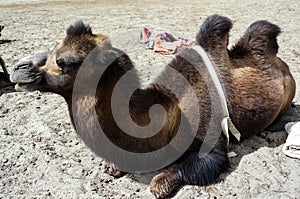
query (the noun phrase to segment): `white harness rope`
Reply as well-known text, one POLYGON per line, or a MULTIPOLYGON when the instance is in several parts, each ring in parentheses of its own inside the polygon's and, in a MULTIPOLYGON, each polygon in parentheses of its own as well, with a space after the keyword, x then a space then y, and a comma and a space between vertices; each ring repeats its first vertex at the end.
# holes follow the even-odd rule
POLYGON ((197 45, 192 47, 202 58, 204 62, 210 76, 216 88, 218 95, 220 98, 223 115, 222 114, 223 120, 222 118, 221 124, 223 132, 227 138, 227 143, 229 143, 229 130, 235 137, 239 142, 240 140, 241 135, 240 133, 235 126, 230 118, 225 95, 222 86, 218 77, 216 71, 204 49, 199 45, 197 45))

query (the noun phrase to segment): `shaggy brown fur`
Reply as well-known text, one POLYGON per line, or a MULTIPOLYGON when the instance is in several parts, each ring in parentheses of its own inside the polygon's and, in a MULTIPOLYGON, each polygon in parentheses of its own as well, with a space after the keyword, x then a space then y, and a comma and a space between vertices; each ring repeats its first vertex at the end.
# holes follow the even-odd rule
MULTIPOLYGON (((90 27, 85 25, 80 21, 68 28, 66 37, 47 57, 47 61, 42 64, 34 64, 28 59, 22 62, 23 67, 13 73, 11 80, 17 84, 18 89, 50 91, 61 94, 68 104, 72 120, 77 117, 85 117, 86 124, 80 124, 86 131, 79 134, 92 150, 97 151, 97 142, 90 133, 93 126, 88 124, 92 119, 91 110, 95 106, 99 122, 107 137, 115 144, 124 149, 134 152, 145 152, 154 151, 169 143, 176 134, 179 124, 180 118, 194 114, 188 95, 190 91, 181 88, 177 85, 182 91, 181 95, 177 99, 172 92, 155 83, 167 79, 173 81, 176 89, 177 80, 170 77, 167 67, 147 89, 138 89, 133 95, 130 102, 130 113, 133 120, 141 126, 147 125, 150 120, 148 113, 150 107, 157 103, 163 105, 166 111, 166 123, 158 134, 149 138, 138 138, 130 136, 122 131, 117 125, 113 118, 110 105, 113 88, 120 78, 128 71, 135 68, 128 56, 121 51, 112 47, 107 37, 93 34, 90 27), (96 96, 85 96, 84 98, 72 99, 72 92, 76 75, 80 65, 95 46, 100 46, 99 61, 115 54, 122 55, 113 62, 104 73, 97 87, 96 96), (75 105, 77 111, 72 113, 72 100, 75 105), (191 110, 183 116, 180 114, 184 109, 191 110)), ((268 126, 288 108, 295 94, 295 83, 287 65, 276 56, 278 49, 276 37, 281 31, 277 26, 266 21, 257 21, 249 27, 245 34, 231 50, 227 49, 229 33, 232 23, 228 18, 214 15, 207 18, 196 37, 197 42, 204 48, 215 65, 226 92, 229 110, 232 119, 244 138, 254 135, 268 126)), ((198 131, 194 141, 184 155, 153 178, 150 185, 152 193, 158 198, 166 197, 181 184, 208 185, 216 181, 220 174, 227 170, 229 166, 227 155, 226 139, 222 134, 208 155, 199 158, 198 151, 206 135, 219 132, 207 132, 211 114, 211 106, 215 106, 214 101, 214 95, 208 92, 208 86, 204 82, 205 74, 199 74, 191 62, 204 66, 202 61, 193 49, 185 49, 179 54, 167 65, 180 73, 189 81, 197 95, 199 107, 200 118, 198 131)), ((105 170, 113 175, 118 176, 123 175, 113 166, 105 170)), ((135 70, 130 77, 135 81, 140 82, 135 70)), ((87 71, 85 78, 90 78, 95 71, 87 71)), ((180 149, 183 139, 173 145, 180 149)), ((88 85, 83 84, 81 88, 88 90, 88 85)), ((188 138, 190 132, 185 132, 188 138)))

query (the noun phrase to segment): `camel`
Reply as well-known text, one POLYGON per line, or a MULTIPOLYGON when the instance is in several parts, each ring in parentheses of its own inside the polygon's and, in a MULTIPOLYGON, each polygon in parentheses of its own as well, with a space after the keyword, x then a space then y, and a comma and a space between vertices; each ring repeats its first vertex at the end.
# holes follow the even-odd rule
POLYGON ((9 78, 9 74, 8 74, 6 66, 4 61, 0 56, 0 64, 2 68, 3 72, 0 73, 0 88, 2 88, 13 85, 10 81, 9 78))
MULTIPOLYGON (((106 137, 117 146, 135 153, 143 153, 155 151, 171 142, 180 126, 180 122, 192 115, 194 110, 200 113, 198 120, 188 120, 188 125, 197 127, 196 132, 188 148, 182 147, 191 135, 184 131, 182 136, 171 146, 179 150, 183 150, 182 155, 159 171, 150 182, 150 190, 156 198, 166 198, 179 187, 186 184, 204 186, 214 183, 230 166, 227 155, 227 137, 219 132, 208 131, 212 114, 211 107, 215 105, 215 95, 209 92, 205 74, 200 74, 192 64, 205 65, 194 49, 189 48, 181 50, 158 77, 145 88, 139 88, 133 92, 129 104, 130 117, 138 126, 147 126, 151 121, 150 107, 155 104, 161 104, 165 110, 162 117, 154 115, 160 119, 165 117, 164 124, 157 134, 143 138, 131 136, 123 132, 114 119, 111 102, 114 88, 122 76, 130 71, 130 77, 133 82, 139 84, 139 77, 130 58, 122 51, 113 47, 107 37, 101 34, 93 34, 90 26, 78 21, 67 29, 65 39, 50 52, 35 55, 20 61, 11 76, 11 81, 16 83, 16 89, 26 91, 38 90, 52 92, 62 95, 68 105, 71 119, 74 125, 78 116, 82 122, 74 127, 85 143, 97 154, 101 155, 97 132, 93 130, 97 121, 100 125, 106 137), (78 85, 82 94, 74 98, 73 94, 80 68, 88 56, 95 48, 99 48, 93 62, 95 66, 85 71, 79 72, 82 78, 78 85), (112 57, 114 58, 103 73, 96 87, 94 95, 90 95, 88 80, 97 72, 102 70, 101 62, 112 57), (190 98, 190 89, 181 86, 170 74, 170 68, 181 74, 190 84, 197 100, 195 107, 190 98), (198 153, 201 146, 206 144, 205 136, 216 133, 217 137, 209 153, 202 156, 198 153), (181 89, 179 97, 172 93, 170 89, 160 84, 165 79, 171 80, 173 87, 181 89), (94 106, 97 117, 91 115, 94 106)), ((205 20, 196 36, 196 41, 206 52, 214 64, 225 92, 230 116, 233 122, 241 133, 242 139, 248 138, 258 133, 270 125, 275 119, 283 114, 289 107, 295 94, 295 82, 286 63, 277 57, 278 48, 277 37, 281 31, 278 26, 267 21, 257 21, 250 25, 246 32, 232 48, 228 49, 229 32, 232 27, 232 21, 226 17, 213 14, 205 20)), ((106 172, 114 176, 119 177, 125 174, 117 163, 106 166, 106 172)), ((121 85, 121 90, 117 97, 122 101, 123 94, 122 89, 126 88, 121 85)), ((108 161, 112 161, 109 156, 105 156, 108 161)))
POLYGON ((0 35, 1 37, 1 32, 4 28, 5 27, 0 25, 0 35))
MULTIPOLYGON (((4 61, 0 55, 0 64, 2 68, 3 72, 0 73, 0 88, 1 88, 12 85, 9 79, 9 74, 8 74, 6 66, 4 61)), ((1 37, 1 32, 4 28, 4 26, 0 26, 0 35, 1 37)))

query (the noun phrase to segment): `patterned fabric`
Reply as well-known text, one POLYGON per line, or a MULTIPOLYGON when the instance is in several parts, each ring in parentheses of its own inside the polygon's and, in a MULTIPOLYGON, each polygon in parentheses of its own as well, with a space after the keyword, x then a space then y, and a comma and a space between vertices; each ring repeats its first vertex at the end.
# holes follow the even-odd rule
POLYGON ((156 52, 162 54, 172 54, 176 53, 179 49, 193 46, 196 43, 192 40, 190 40, 184 37, 178 37, 168 30, 161 28, 155 28, 151 33, 148 28, 144 27, 146 28, 142 28, 140 35, 140 43, 146 44, 146 48, 151 49, 152 49, 156 52))

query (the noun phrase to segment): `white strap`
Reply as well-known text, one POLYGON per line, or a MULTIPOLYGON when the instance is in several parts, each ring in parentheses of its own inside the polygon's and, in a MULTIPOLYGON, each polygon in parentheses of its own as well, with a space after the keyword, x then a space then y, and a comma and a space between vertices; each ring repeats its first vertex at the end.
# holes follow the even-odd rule
POLYGON ((228 139, 228 143, 229 141, 229 131, 227 130, 231 130, 230 131, 238 141, 240 141, 241 135, 240 133, 235 126, 230 118, 231 117, 225 117, 221 122, 221 124, 223 132, 228 139))
POLYGON ((218 95, 220 98, 223 115, 224 119, 221 122, 221 124, 223 132, 227 138, 228 144, 229 142, 229 133, 228 129, 229 129, 231 133, 235 136, 238 141, 240 141, 241 134, 240 133, 232 122, 230 118, 225 95, 222 86, 215 70, 207 54, 203 48, 199 45, 197 45, 192 47, 192 49, 196 50, 201 57, 204 62, 210 76, 216 88, 218 95))

